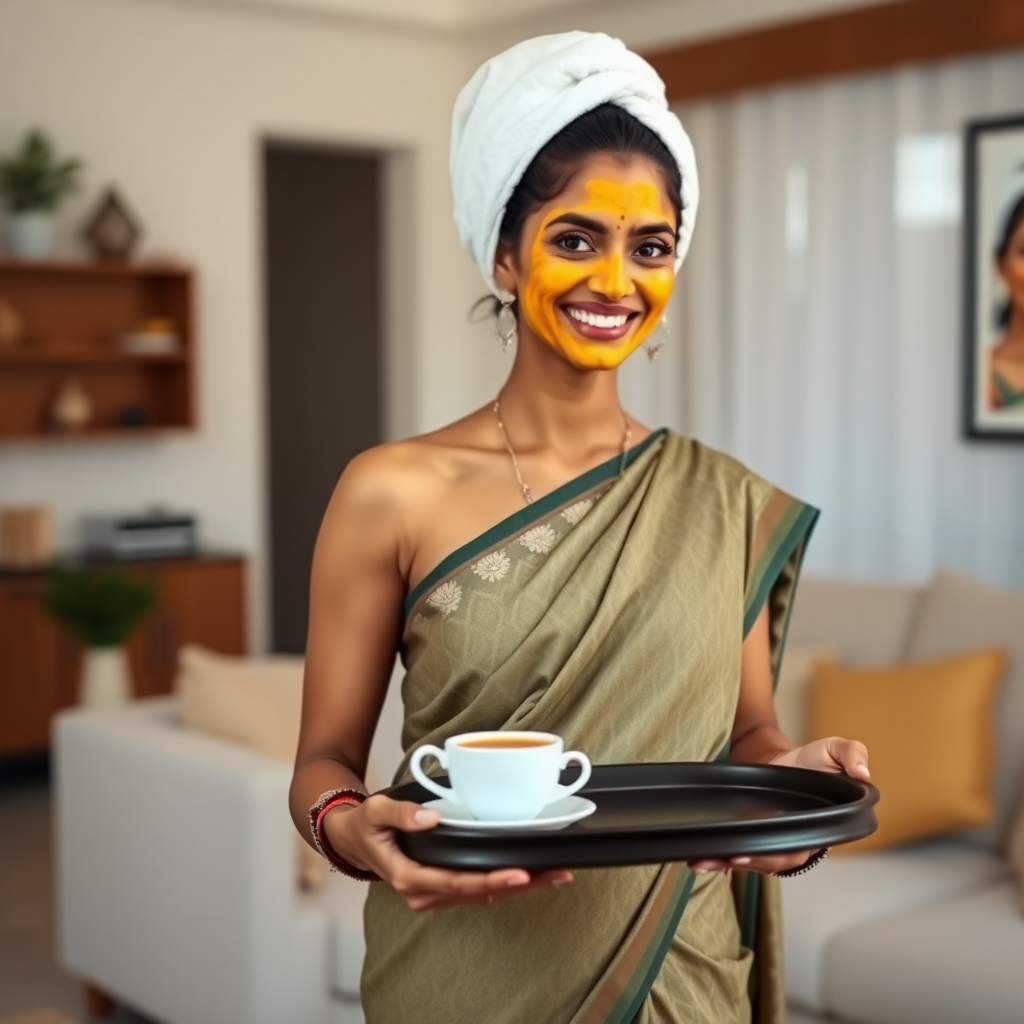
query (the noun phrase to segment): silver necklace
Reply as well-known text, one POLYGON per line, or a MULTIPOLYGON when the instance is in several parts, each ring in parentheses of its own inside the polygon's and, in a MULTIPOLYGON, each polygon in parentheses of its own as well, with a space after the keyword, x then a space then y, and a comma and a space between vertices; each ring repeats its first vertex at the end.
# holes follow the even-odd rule
MULTIPOLYGON (((527 505, 533 504, 535 500, 531 493, 529 485, 523 479, 516 454, 509 440, 501 417, 499 396, 492 407, 496 416, 497 424, 507 450, 511 458, 516 479, 523 494, 524 499, 527 505)), ((620 457, 618 476, 620 479, 624 473, 631 432, 630 420, 628 416, 623 410, 624 426, 624 433, 620 457)))

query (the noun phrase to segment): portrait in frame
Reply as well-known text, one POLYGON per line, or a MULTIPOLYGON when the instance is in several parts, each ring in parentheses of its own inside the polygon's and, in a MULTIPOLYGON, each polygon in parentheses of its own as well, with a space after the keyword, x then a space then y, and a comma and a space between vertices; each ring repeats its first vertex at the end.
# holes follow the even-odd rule
POLYGON ((964 427, 967 438, 991 440, 1024 440, 1024 114, 1013 117, 973 122, 967 125, 965 154, 964 309, 964 427))

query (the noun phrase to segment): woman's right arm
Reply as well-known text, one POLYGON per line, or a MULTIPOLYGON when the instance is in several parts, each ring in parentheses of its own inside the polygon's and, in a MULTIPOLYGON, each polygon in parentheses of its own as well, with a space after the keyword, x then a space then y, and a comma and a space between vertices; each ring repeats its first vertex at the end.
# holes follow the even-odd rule
MULTIPOLYGON (((411 530, 408 512, 423 505, 425 477, 392 449, 384 448, 365 453, 352 462, 341 478, 324 517, 313 558, 301 730, 289 802, 293 821, 305 840, 313 845, 308 816, 310 807, 329 789, 363 790, 370 746, 386 693, 398 644, 411 530)), ((410 802, 397 802, 378 794, 359 806, 338 806, 327 813, 322 826, 333 849, 354 866, 375 872, 417 910, 437 909, 461 903, 489 903, 502 896, 571 880, 569 872, 550 872, 531 878, 526 871, 516 869, 488 873, 454 872, 421 866, 403 855, 395 840, 395 830, 418 831, 435 827, 438 815, 410 802)))

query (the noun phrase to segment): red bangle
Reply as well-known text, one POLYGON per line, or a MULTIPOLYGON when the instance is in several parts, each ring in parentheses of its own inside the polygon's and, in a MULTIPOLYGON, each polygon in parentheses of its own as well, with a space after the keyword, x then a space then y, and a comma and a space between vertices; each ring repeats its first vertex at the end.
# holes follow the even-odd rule
POLYGON ((367 795, 355 789, 329 791, 323 794, 310 809, 309 813, 311 833, 318 851, 329 862, 333 869, 356 880, 371 882, 380 881, 379 876, 372 871, 357 868, 339 855, 331 846, 323 830, 323 822, 328 811, 337 806, 342 805, 358 806, 367 799, 367 795))

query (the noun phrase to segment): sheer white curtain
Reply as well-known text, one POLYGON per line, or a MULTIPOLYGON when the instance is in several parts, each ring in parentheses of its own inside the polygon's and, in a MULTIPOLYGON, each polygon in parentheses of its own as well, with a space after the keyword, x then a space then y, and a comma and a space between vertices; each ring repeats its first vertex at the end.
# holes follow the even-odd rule
POLYGON ((964 122, 982 116, 1024 111, 1024 52, 758 93, 678 109, 697 149, 703 202, 691 254, 683 269, 670 315, 673 335, 661 359, 652 366, 635 356, 623 374, 624 398, 639 417, 676 428, 736 455, 763 475, 822 509, 823 515, 806 564, 814 572, 855 578, 921 580, 939 566, 954 567, 1006 585, 1024 587, 1024 444, 969 443, 961 438, 961 139, 964 122))

